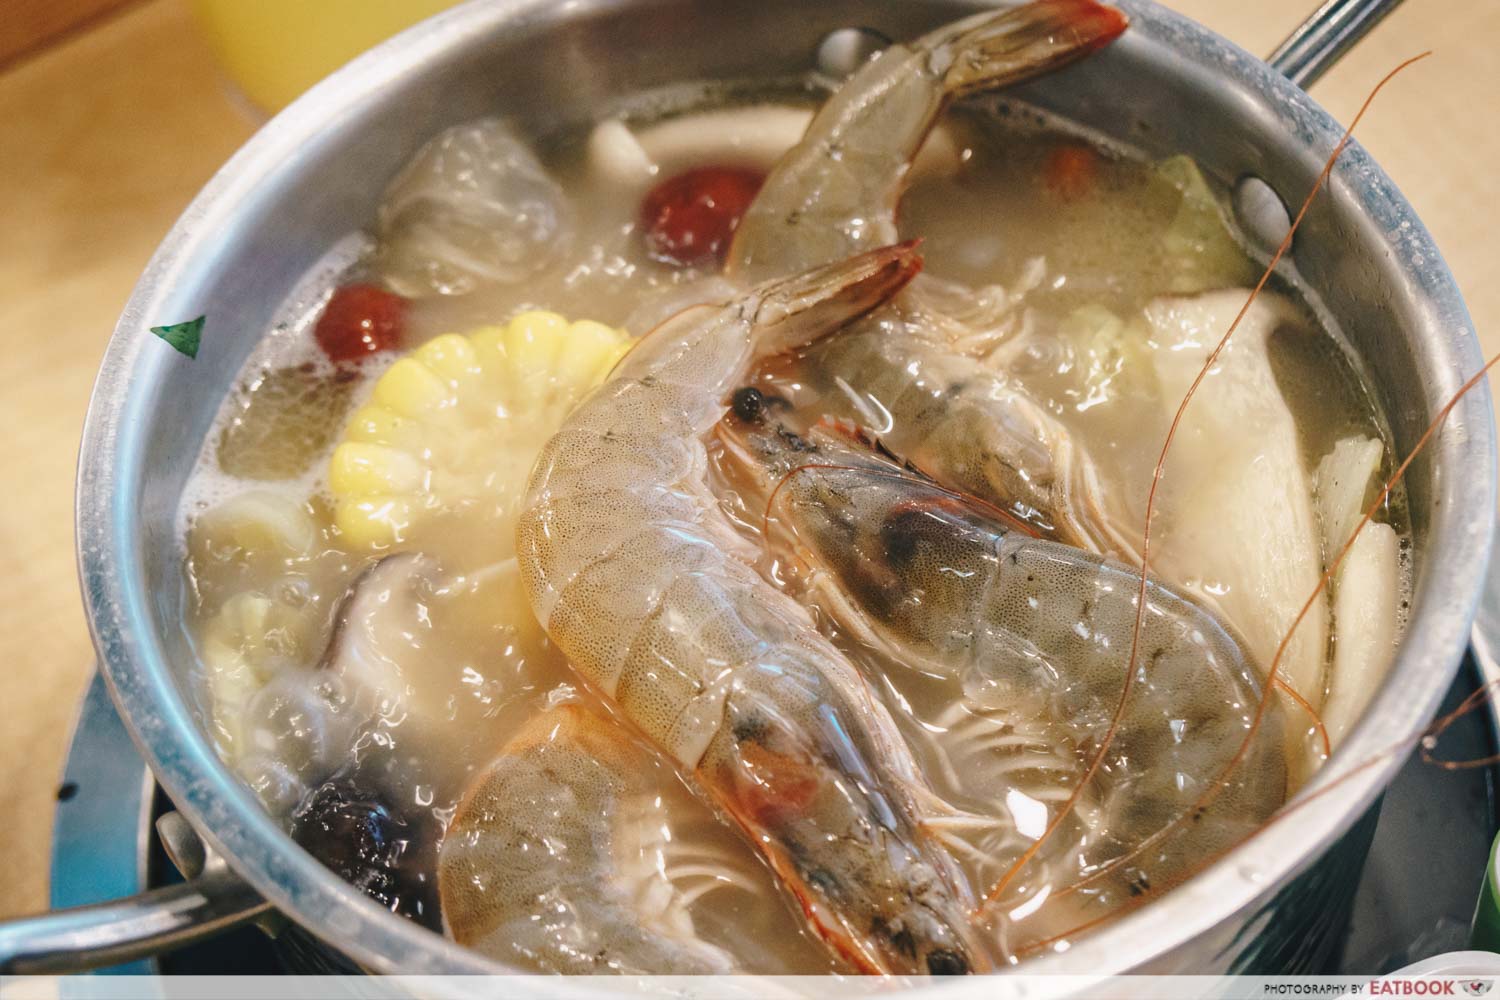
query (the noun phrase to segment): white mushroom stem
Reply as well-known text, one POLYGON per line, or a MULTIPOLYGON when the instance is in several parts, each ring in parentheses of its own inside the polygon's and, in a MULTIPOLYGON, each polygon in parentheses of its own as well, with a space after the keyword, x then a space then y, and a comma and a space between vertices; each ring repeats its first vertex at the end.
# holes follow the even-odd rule
POLYGON ((628 187, 643 187, 657 175, 659 169, 627 126, 616 118, 601 123, 592 131, 587 143, 587 156, 590 167, 596 178, 613 185, 628 187))
MULTIPOLYGON (((697 165, 740 167, 768 172, 786 152, 802 138, 813 115, 809 108, 769 104, 685 114, 634 131, 617 118, 603 122, 592 131, 587 146, 588 161, 597 179, 628 188, 645 188, 652 180, 697 165)), ((953 173, 963 162, 964 148, 953 128, 941 123, 930 135, 913 164, 911 179, 953 173)))
POLYGON ((1333 608, 1336 641, 1330 690, 1323 710, 1323 720, 1332 746, 1336 748, 1364 710, 1386 674, 1395 650, 1399 571, 1397 535, 1388 524, 1368 524, 1354 542, 1336 574, 1333 608))
MULTIPOLYGON (((1399 577, 1398 538, 1390 525, 1370 523, 1357 535, 1332 580, 1333 597, 1334 657, 1323 719, 1332 746, 1336 746, 1362 713, 1388 669, 1395 647, 1399 577)), ((1375 438, 1342 438, 1316 468, 1315 485, 1321 524, 1325 565, 1338 555, 1359 521, 1376 487, 1384 446, 1375 438)))

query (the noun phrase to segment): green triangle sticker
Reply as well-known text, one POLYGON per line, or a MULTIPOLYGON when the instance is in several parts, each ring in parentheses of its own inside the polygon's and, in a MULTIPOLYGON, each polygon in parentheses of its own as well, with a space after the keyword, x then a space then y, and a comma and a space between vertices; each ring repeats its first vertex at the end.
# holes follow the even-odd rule
POLYGON ((201 315, 194 319, 171 325, 151 327, 151 332, 159 337, 180 353, 190 358, 196 358, 201 339, 201 333, 207 316, 201 315))

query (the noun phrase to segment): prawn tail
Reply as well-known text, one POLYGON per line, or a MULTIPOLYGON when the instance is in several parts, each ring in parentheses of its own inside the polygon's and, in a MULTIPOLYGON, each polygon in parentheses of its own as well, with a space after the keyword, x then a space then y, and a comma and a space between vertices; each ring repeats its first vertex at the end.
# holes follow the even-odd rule
POLYGON ((1123 33, 1129 22, 1123 11, 1089 0, 1040 0, 987 19, 950 41, 952 61, 944 76, 944 87, 949 97, 960 97, 1005 86, 1039 76, 1073 62, 1106 45, 1123 33))

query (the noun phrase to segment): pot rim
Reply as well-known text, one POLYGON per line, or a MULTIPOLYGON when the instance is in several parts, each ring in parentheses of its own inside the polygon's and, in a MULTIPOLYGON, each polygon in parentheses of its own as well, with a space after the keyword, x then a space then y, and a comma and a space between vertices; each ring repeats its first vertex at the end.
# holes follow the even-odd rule
MULTIPOLYGON (((207 184, 161 243, 126 306, 106 351, 86 417, 78 470, 76 520, 79 571, 87 618, 111 696, 162 786, 205 839, 272 904, 368 967, 380 972, 502 974, 506 968, 378 907, 296 845, 214 753, 179 690, 147 607, 138 483, 142 474, 144 400, 131 386, 157 378, 174 357, 146 333, 187 262, 212 251, 243 196, 297 158, 298 147, 319 130, 473 37, 491 35, 517 20, 563 20, 574 5, 552 5, 546 0, 475 0, 430 19, 371 50, 311 89, 252 137, 207 184)), ((1430 720, 1461 659, 1481 589, 1495 522, 1494 425, 1487 386, 1461 400, 1435 445, 1435 468, 1466 470, 1444 482, 1446 506, 1434 515, 1424 566, 1443 565, 1441 580, 1427 573, 1413 590, 1426 604, 1410 623, 1384 686, 1351 736, 1298 799, 1318 794, 1318 807, 1300 809, 1295 827, 1277 824, 1171 893, 1173 903, 1145 906, 1053 954, 1025 962, 1025 973, 1117 973, 1141 966, 1234 917, 1254 919, 1253 912, 1342 835, 1379 795, 1405 756, 1397 753, 1369 767, 1360 765, 1398 740, 1415 736, 1430 720)), ((1351 142, 1334 172, 1332 183, 1404 227, 1392 251, 1431 301, 1438 321, 1417 346, 1438 399, 1453 392, 1481 362, 1478 343, 1452 276, 1414 212, 1362 148, 1351 142)), ((1331 149, 1343 129, 1308 96, 1254 56, 1150 0, 1123 0, 1134 26, 1118 44, 1169 47, 1173 55, 1254 89, 1318 149, 1331 149)), ((576 997, 605 987, 536 977, 525 988, 536 994, 576 997)), ((952 997, 965 986, 954 982, 932 987, 952 997)))

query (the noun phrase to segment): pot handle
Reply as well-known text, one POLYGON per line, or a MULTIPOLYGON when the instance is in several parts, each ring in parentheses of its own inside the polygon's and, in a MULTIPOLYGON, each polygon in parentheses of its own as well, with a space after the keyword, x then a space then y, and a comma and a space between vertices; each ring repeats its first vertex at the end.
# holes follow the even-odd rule
POLYGON ((1272 67, 1303 89, 1310 87, 1341 57, 1402 2, 1402 0, 1325 0, 1322 5, 1288 36, 1266 60, 1272 67))
POLYGON ((178 813, 167 813, 158 820, 158 830, 170 857, 189 880, 122 899, 0 922, 0 974, 44 974, 76 972, 134 961, 200 941, 240 925, 273 917, 271 906, 216 855, 208 851, 178 813))

